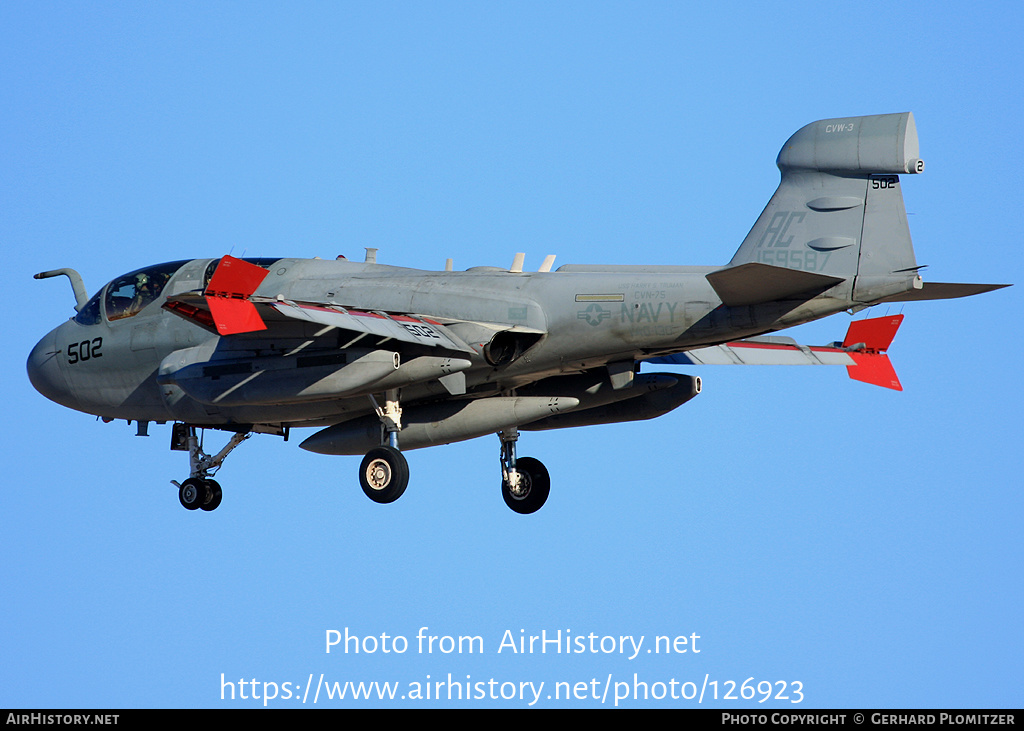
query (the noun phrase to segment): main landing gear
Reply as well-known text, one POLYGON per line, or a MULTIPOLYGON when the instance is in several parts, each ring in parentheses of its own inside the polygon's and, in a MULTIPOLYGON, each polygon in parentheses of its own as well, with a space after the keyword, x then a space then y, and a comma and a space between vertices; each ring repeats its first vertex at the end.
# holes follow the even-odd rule
POLYGON ((498 433, 501 443, 502 495, 507 507, 520 514, 530 514, 540 509, 547 500, 550 489, 550 479, 547 469, 539 460, 530 457, 516 458, 516 445, 519 435, 517 427, 511 427, 498 433))
POLYGON ((196 427, 185 424, 177 423, 174 427, 172 437, 172 450, 189 451, 191 476, 182 483, 171 481, 179 490, 179 503, 188 510, 212 511, 220 505, 222 498, 222 487, 209 476, 218 470, 226 456, 243 441, 249 437, 252 433, 237 433, 232 436, 228 443, 220 452, 213 456, 208 455, 203 451, 196 427))
POLYGON ((359 480, 364 493, 375 502, 384 504, 394 502, 404 493, 409 481, 409 467, 406 459, 398 447, 398 435, 401 429, 401 410, 397 390, 390 390, 385 393, 385 405, 381 408, 373 396, 369 397, 380 420, 382 429, 381 436, 382 446, 371 449, 364 457, 359 468, 359 480))
MULTIPOLYGON (((359 479, 362 490, 373 501, 381 504, 395 502, 407 489, 410 474, 407 460, 399 449, 399 434, 401 430, 401 411, 397 391, 386 392, 383 407, 370 395, 375 411, 381 423, 381 446, 373 448, 364 456, 359 469, 359 479)), ((550 492, 550 479, 547 469, 539 460, 529 457, 517 458, 516 449, 519 433, 517 427, 510 427, 498 432, 501 443, 502 496, 509 508, 520 514, 534 513, 543 506, 550 492)))
POLYGON ((375 502, 383 504, 393 502, 403 494, 408 484, 410 474, 407 460, 398 449, 389 445, 385 445, 371 450, 363 457, 359 473, 360 484, 365 494, 375 502))

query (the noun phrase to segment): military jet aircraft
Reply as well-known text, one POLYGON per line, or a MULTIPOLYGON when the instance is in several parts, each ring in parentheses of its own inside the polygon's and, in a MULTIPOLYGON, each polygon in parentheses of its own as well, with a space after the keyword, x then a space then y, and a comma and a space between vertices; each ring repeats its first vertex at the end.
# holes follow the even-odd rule
POLYGON ((229 452, 254 432, 287 437, 293 427, 320 427, 300 445, 316 453, 363 456, 357 475, 363 491, 378 504, 398 500, 410 482, 405 450, 497 434, 500 440, 501 488, 505 503, 517 513, 530 514, 545 504, 551 483, 541 461, 516 455, 520 432, 649 419, 677 408, 701 392, 700 378, 672 373, 640 373, 642 363, 801 363, 846 365, 854 378, 899 390, 900 384, 885 354, 902 316, 855 321, 843 342, 812 349, 766 333, 882 303, 961 297, 1008 285, 924 283, 914 255, 900 188, 900 175, 922 173, 914 116, 905 113, 824 120, 804 126, 787 141, 776 159, 782 182, 726 266, 554 266, 550 255, 537 272, 523 271, 524 256, 517 253, 511 266, 423 271, 377 264, 376 251, 368 248, 365 261, 218 257, 158 264, 116 278, 89 298, 80 276, 71 268, 44 272, 35 277, 69 276, 77 302, 76 315, 41 339, 27 360, 34 388, 59 404, 110 420, 132 420, 144 436, 150 422, 174 422, 171 448, 190 453, 190 477, 176 485, 183 507, 211 511, 221 503, 222 487, 212 478, 229 452), (233 434, 219 454, 206 454, 200 438, 209 428, 233 434))

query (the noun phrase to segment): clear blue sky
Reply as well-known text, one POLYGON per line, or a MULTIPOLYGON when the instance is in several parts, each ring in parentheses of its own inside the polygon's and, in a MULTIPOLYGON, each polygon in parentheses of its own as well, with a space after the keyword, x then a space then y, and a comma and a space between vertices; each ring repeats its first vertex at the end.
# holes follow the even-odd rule
MULTIPOLYGON (((1021 312, 1022 14, 1018 3, 880 3, 157 3, 10 2, 0 5, 0 242, 7 307, 0 433, 5 457, 0 545, 0 707, 252 707, 251 679, 280 687, 275 707, 303 707, 294 695, 308 680, 400 682, 403 699, 371 705, 436 708, 449 700, 410 700, 411 684, 452 679, 499 692, 516 683, 516 698, 451 701, 452 706, 520 707, 519 682, 545 683, 538 706, 609 707, 613 700, 554 699, 555 682, 646 682, 652 694, 715 681, 802 682, 803 707, 1021 707, 1021 312), (169 481, 187 476, 187 455, 169 451, 170 426, 152 426, 149 439, 50 403, 30 388, 23 363, 35 340, 74 312, 66 280, 33 281, 34 272, 65 266, 79 269, 90 292, 125 271, 168 260, 221 255, 355 257, 376 246, 382 263, 428 268, 508 265, 519 250, 533 269, 551 252, 563 263, 724 264, 778 185, 775 155, 792 131, 817 118, 908 111, 916 117, 926 171, 903 184, 917 255, 931 281, 1010 282, 1016 287, 968 300, 912 304, 890 353, 906 390, 900 394, 849 380, 842 369, 701 367, 705 392, 677 411, 651 422, 524 435, 519 453, 544 459, 553 477, 552 497, 536 516, 517 517, 500 500, 496 437, 410 453, 412 483, 400 502, 381 507, 365 499, 355 479, 357 458, 317 456, 268 435, 245 442, 218 475, 226 495, 216 513, 187 513, 169 481), (498 652, 504 631, 647 638, 640 655, 498 652), (327 631, 408 639, 405 653, 325 653, 327 631), (420 653, 415 638, 421 627, 436 636, 480 636, 483 653, 420 653), (699 636, 696 653, 647 653, 657 636, 699 636), (235 683, 236 701, 221 700, 221 676, 235 683)), ((842 338, 850 317, 841 315, 792 333, 811 344, 842 338)), ((718 708, 788 708, 783 701, 718 700, 718 708)), ((630 700, 625 706, 696 705, 696 701, 630 700)))

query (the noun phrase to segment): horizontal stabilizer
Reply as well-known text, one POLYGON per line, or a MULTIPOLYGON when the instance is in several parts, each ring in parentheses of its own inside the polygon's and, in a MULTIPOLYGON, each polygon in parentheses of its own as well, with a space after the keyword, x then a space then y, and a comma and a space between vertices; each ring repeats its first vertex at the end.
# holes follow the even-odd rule
POLYGON ((938 283, 926 282, 921 289, 915 289, 879 300, 879 302, 904 302, 959 298, 983 293, 1011 286, 1007 284, 979 284, 957 283, 938 283))
POLYGON ((758 262, 749 262, 707 274, 706 278, 724 304, 728 306, 743 306, 792 299, 809 300, 845 280, 839 278, 805 271, 774 266, 758 262))
POLYGON ((856 321, 851 324, 843 342, 827 346, 802 346, 790 338, 777 336, 752 338, 651 359, 647 362, 660 364, 693 365, 845 365, 852 379, 896 390, 903 390, 895 371, 885 353, 903 319, 902 314, 856 321))

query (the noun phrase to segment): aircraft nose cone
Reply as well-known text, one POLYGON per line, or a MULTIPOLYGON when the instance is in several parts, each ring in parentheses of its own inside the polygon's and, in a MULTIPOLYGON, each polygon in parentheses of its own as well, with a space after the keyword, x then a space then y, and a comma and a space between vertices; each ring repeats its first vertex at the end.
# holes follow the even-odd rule
POLYGON ((67 385, 60 370, 57 350, 55 346, 55 334, 51 332, 37 343, 28 357, 27 368, 29 379, 36 390, 47 398, 58 403, 65 404, 68 400, 68 392, 67 385))

